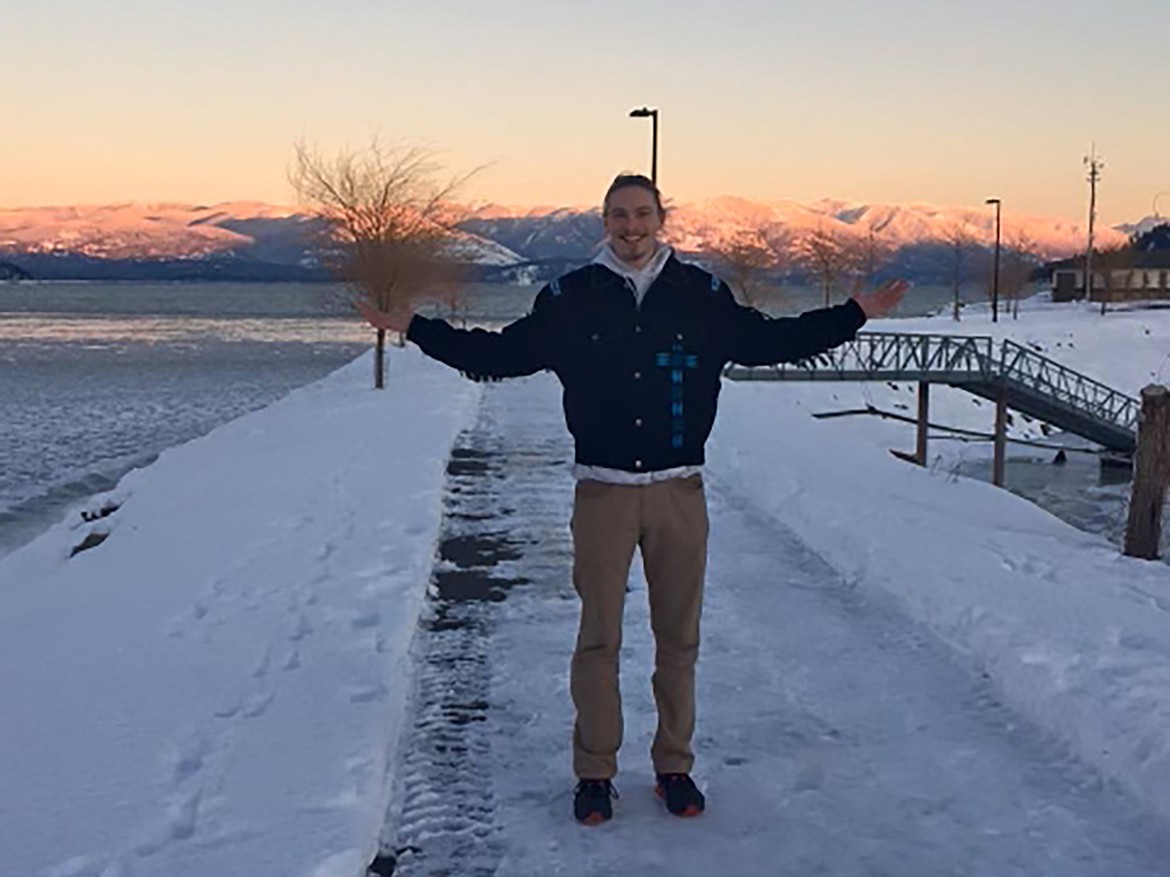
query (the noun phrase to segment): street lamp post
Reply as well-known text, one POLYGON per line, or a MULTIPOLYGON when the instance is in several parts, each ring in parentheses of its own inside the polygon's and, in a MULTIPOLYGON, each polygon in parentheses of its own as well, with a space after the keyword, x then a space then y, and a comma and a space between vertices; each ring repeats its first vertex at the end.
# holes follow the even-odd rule
POLYGON ((658 108, 641 107, 630 111, 629 116, 637 118, 651 117, 652 123, 652 151, 651 180, 657 186, 657 158, 658 136, 658 108))
POLYGON ((985 204, 994 204, 996 208, 996 231, 994 253, 992 303, 993 315, 993 322, 998 322, 998 309, 1000 262, 1001 228, 1001 200, 997 198, 987 198, 985 204))
POLYGON ((1158 211, 1158 199, 1165 195, 1170 195, 1170 191, 1161 191, 1156 194, 1153 199, 1153 217, 1156 223, 1161 217, 1158 211))

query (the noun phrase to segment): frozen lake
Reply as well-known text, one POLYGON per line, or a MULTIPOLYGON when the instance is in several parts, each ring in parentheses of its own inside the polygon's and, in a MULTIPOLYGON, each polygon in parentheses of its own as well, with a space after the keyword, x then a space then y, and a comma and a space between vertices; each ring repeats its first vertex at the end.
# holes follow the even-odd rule
MULTIPOLYGON (((372 333, 347 314, 342 289, 328 284, 238 284, 38 283, 0 284, 0 555, 28 541, 78 498, 111 488, 129 469, 150 463, 164 448, 193 439, 234 418, 275 401, 290 390, 324 376, 368 349, 372 333)), ((1094 460, 1073 454, 1067 467, 1049 466, 1050 453, 1019 454, 1009 465, 1009 487, 1082 528, 1117 536, 1124 511, 1125 485, 1102 482, 1094 460)), ((527 312, 538 286, 471 285, 464 313, 475 322, 500 323, 527 312)), ((901 308, 904 317, 930 313, 945 307, 951 291, 934 286, 914 289, 901 308)), ((783 289, 768 302, 767 309, 780 314, 819 306, 818 290, 783 289)), ((964 475, 989 479, 990 466, 978 460, 959 467, 964 475)), ((978 289, 964 291, 965 300, 977 300, 978 289)), ((964 322, 955 331, 974 330, 964 322)))
POLYGON ((77 498, 110 488, 129 469, 149 463, 165 448, 193 439, 238 416, 269 404, 292 389, 326 375, 368 349, 369 335, 353 320, 334 317, 321 288, 301 285, 251 286, 224 284, 33 284, 0 285, 0 555, 30 540, 77 498))

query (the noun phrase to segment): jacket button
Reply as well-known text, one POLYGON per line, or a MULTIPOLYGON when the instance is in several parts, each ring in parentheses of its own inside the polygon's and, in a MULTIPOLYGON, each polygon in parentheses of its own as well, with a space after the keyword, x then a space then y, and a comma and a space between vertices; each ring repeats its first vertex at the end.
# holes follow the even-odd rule
POLYGON ((643 421, 641 417, 637 418, 636 418, 634 422, 637 427, 641 427, 643 425, 643 421))
POLYGON ((642 461, 639 459, 640 460, 635 460, 635 464, 634 462, 636 468, 641 469, 643 465, 642 461))
POLYGON ((591 340, 595 341, 599 341, 600 335, 596 333, 595 333, 591 335, 591 340))
POLYGON ((678 341, 682 341, 684 337, 682 333, 678 333, 676 337, 678 341))
POLYGON ((634 379, 640 379, 641 377, 641 372, 639 371, 635 371, 633 375, 634 379))
POLYGON ((635 332, 637 333, 641 333, 642 331, 642 327, 638 324, 635 328, 635 332))

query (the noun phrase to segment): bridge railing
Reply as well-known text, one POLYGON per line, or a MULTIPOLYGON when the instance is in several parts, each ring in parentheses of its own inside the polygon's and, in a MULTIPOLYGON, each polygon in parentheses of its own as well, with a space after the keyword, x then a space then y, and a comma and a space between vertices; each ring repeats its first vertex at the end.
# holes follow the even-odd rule
POLYGON ((1009 340, 1003 340, 1001 348, 1000 372, 1003 377, 1014 380, 1040 392, 1054 400, 1127 429, 1137 430, 1140 405, 1138 401, 1100 382, 1094 380, 1024 346, 1009 340))
POLYGON ((995 365, 991 338, 987 336, 955 336, 901 333, 870 332, 858 334, 857 338, 841 348, 852 353, 860 370, 876 372, 963 373, 975 377, 992 377, 995 365))
POLYGON ((798 362, 758 367, 734 367, 728 371, 733 376, 744 371, 766 373, 778 378, 800 379, 815 372, 831 375, 865 375, 877 378, 913 374, 960 377, 972 380, 993 380, 997 368, 992 339, 988 336, 958 336, 881 332, 865 332, 832 350, 798 362))
POLYGON ((974 384, 1009 382, 1031 390, 1053 402, 1117 427, 1136 432, 1140 402, 1011 340, 1002 341, 997 355, 992 337, 883 332, 861 332, 854 339, 828 352, 797 362, 763 367, 730 367, 728 377, 791 380, 862 380, 871 379, 920 380, 974 384))

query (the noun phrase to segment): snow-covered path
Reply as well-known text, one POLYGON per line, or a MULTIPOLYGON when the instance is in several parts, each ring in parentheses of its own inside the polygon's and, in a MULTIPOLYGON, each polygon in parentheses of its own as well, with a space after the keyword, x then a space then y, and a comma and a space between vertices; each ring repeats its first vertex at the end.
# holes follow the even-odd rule
POLYGON ((570 456, 553 380, 540 376, 487 387, 477 426, 462 437, 455 459, 476 464, 454 468, 439 581, 448 595, 499 579, 506 600, 439 602, 415 647, 419 670, 412 733, 404 742, 385 845, 401 852, 396 874, 459 874, 985 875, 1151 875, 1164 873, 1170 851, 1156 824, 1043 733, 998 703, 989 685, 966 670, 945 647, 879 595, 847 585, 827 564, 729 483, 708 480, 712 535, 700 665, 696 776, 709 795, 709 811, 701 820, 674 820, 652 796, 648 751, 655 720, 649 678, 653 655, 643 581, 636 561, 627 608, 622 680, 626 727, 615 821, 595 830, 572 822, 568 745, 572 717, 566 676, 578 609, 569 581, 570 456))

